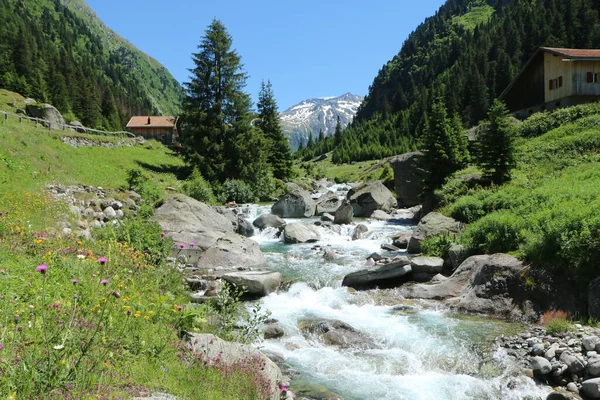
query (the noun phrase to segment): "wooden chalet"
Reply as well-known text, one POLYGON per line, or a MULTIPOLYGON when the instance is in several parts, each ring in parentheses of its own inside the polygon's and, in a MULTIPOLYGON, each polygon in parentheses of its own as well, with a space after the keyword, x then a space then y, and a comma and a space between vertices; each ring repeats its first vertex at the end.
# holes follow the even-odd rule
POLYGON ((519 118, 525 118, 535 112, 570 106, 600 100, 600 50, 567 49, 542 47, 532 56, 518 76, 500 96, 512 113, 519 118))
POLYGON ((147 139, 154 139, 168 145, 174 144, 177 140, 178 136, 177 127, 177 117, 171 116, 135 116, 131 118, 126 127, 128 130, 137 136, 141 136, 147 139))

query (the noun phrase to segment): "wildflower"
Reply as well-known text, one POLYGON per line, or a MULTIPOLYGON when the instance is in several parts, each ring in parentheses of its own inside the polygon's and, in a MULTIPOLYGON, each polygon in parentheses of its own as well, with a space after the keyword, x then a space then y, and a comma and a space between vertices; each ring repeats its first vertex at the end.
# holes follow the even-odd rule
POLYGON ((56 350, 60 350, 64 349, 64 345, 55 345, 53 348, 56 350))
POLYGON ((40 272, 43 275, 45 275, 47 268, 48 270, 48 265, 44 264, 43 264, 36 267, 36 272, 40 272))
POLYGON ((163 239, 166 235, 166 233, 165 232, 161 232, 161 237, 163 237, 163 239))
POLYGON ((79 280, 78 279, 74 279, 71 281, 73 285, 77 285, 79 282, 79 280))
POLYGON ((132 310, 128 309, 126 312, 126 313, 129 317, 132 313, 132 310))
POLYGON ((105 265, 107 262, 107 258, 105 257, 100 257, 96 260, 102 265, 105 265))
POLYGON ((182 249, 185 247, 185 244, 181 243, 180 245, 179 243, 179 248, 182 249))
POLYGON ((195 246, 195 242, 190 242, 189 245, 189 247, 193 248, 195 246))
POLYGON ((118 299, 121 298, 121 294, 117 291, 114 291, 112 294, 114 297, 118 299))
POLYGON ((79 254, 78 253, 77 258, 81 260, 86 258, 87 257, 83 254, 79 254))
POLYGON ((4 345, 2 344, 0 344, 0 349, 1 351, 4 347, 4 345))
POLYGON ((283 384, 279 384, 279 388, 283 393, 287 393, 288 389, 288 387, 287 386, 283 384))
POLYGON ((103 279, 101 282, 101 284, 105 286, 107 285, 109 281, 107 279, 103 279))
POLYGON ((179 311, 183 311, 183 306, 179 305, 177 307, 178 312, 179 311))

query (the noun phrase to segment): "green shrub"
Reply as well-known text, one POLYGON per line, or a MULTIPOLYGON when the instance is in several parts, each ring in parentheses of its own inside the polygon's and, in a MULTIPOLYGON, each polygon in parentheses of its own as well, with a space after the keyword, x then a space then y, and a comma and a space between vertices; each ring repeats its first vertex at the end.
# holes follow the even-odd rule
POLYGON ((272 171, 268 168, 260 170, 254 175, 252 180, 247 184, 250 188, 252 195, 252 200, 245 201, 243 202, 248 202, 253 201, 257 199, 261 201, 267 201, 273 198, 274 194, 276 190, 276 181, 273 176, 272 171))
POLYGON ((214 195, 211 187, 205 180, 197 168, 194 168, 192 173, 184 183, 182 187, 183 192, 188 196, 193 198, 201 202, 208 203, 214 203, 214 195))
POLYGON ((223 184, 222 189, 221 196, 224 202, 230 201, 234 201, 237 203, 248 203, 254 201, 254 195, 249 185, 242 181, 233 179, 227 179, 223 184))
POLYGON ((550 322, 546 328, 547 334, 551 335, 557 333, 568 332, 570 329, 571 325, 569 321, 564 319, 558 318, 557 318, 550 322))
POLYGON ((486 215, 484 208, 483 201, 475 196, 466 196, 458 199, 450 208, 450 215, 457 220, 461 222, 467 223, 471 223, 481 218, 486 215))
POLYGON ((132 190, 137 190, 142 184, 146 183, 149 179, 140 168, 132 168, 127 171, 127 180, 128 188, 132 190))
POLYGON ((590 115, 596 114, 600 114, 600 103, 592 103, 557 110, 552 112, 547 111, 536 113, 531 116, 519 126, 519 132, 522 137, 531 138, 540 136, 550 131, 563 125, 568 124, 590 115))
POLYGON ((421 244, 422 253, 427 256, 439 257, 444 259, 448 259, 448 251, 450 247, 454 242, 455 238, 448 234, 446 235, 441 235, 430 237, 424 240, 421 244))
POLYGON ((505 253, 517 250, 522 240, 523 219, 519 216, 507 211, 499 211, 484 217, 480 219, 466 228, 463 234, 462 239, 465 244, 476 253, 484 254, 505 253))

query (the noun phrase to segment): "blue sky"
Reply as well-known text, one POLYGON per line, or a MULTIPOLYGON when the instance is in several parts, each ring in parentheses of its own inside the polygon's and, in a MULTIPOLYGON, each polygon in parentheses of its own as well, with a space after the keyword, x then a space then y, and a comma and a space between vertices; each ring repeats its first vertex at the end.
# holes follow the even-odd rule
POLYGON ((364 96, 380 68, 398 52, 409 33, 442 5, 445 0, 422 0, 415 2, 403 0, 307 0, 299 1, 277 0, 170 0, 85 0, 108 27, 163 64, 179 82, 187 82, 189 74, 187 69, 192 67, 191 53, 195 52, 206 28, 214 18, 220 19, 233 37, 233 46, 240 54, 249 78, 246 91, 256 100, 261 80, 270 79, 281 111, 307 98, 341 95, 348 92, 364 96))

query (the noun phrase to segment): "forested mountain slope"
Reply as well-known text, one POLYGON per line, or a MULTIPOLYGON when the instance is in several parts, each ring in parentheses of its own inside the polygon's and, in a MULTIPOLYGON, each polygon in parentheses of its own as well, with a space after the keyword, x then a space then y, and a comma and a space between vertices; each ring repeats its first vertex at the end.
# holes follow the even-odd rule
POLYGON ((49 102, 56 106, 61 112, 79 119, 87 126, 121 130, 131 114, 172 114, 177 113, 183 91, 179 84, 164 67, 109 29, 103 24, 82 0, 0 0, 0 88, 12 90, 40 101, 49 102))
POLYGON ((465 126, 472 126, 484 118, 492 99, 498 97, 538 47, 596 48, 600 46, 600 3, 593 0, 449 0, 437 12, 418 27, 404 43, 399 53, 379 71, 353 123, 345 132, 342 144, 334 150, 334 162, 344 162, 382 157, 416 148, 423 115, 430 107, 435 96, 442 95, 449 112, 459 114, 465 126))

